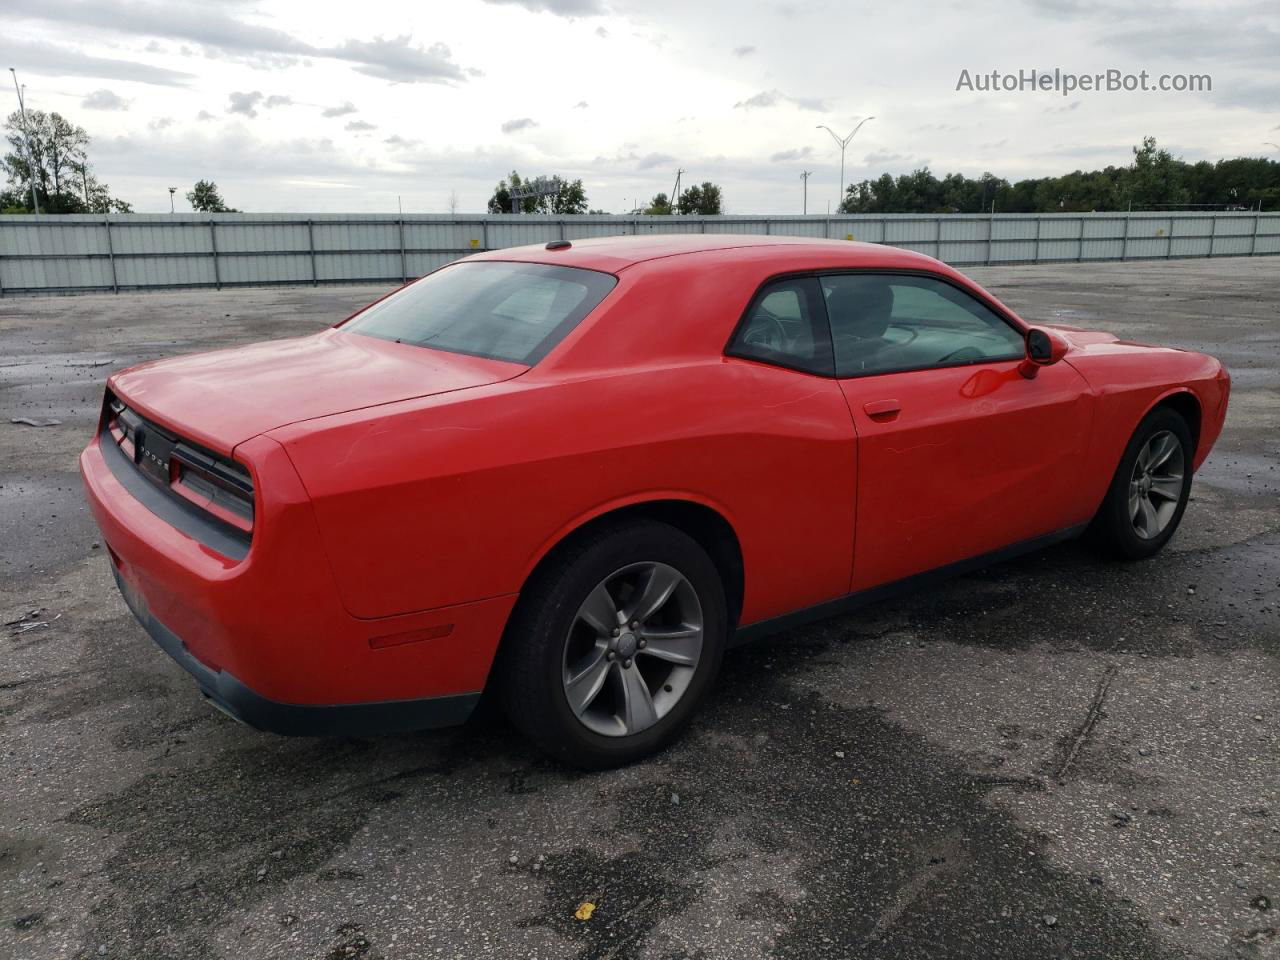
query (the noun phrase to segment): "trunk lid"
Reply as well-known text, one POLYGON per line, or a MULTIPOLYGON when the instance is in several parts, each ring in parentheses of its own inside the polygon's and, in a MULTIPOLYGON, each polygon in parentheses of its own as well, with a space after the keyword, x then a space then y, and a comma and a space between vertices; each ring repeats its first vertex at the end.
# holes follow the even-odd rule
POLYGON ((296 422, 367 407, 486 385, 518 376, 529 368, 518 364, 451 353, 330 329, 318 334, 150 362, 116 373, 108 386, 129 405, 167 428, 216 452, 229 455, 236 445, 266 431, 296 422))

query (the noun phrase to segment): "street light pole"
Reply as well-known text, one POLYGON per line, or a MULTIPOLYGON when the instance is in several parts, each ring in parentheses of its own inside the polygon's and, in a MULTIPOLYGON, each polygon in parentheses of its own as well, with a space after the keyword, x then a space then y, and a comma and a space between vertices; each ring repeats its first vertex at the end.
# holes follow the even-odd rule
POLYGON ((22 88, 18 83, 15 69, 10 66, 9 70, 12 76, 20 107, 20 114, 27 153, 29 184, 30 184, 34 214, 39 216, 40 212, 35 182, 35 171, 34 156, 30 141, 30 137, 25 110, 25 105, 22 88))
POLYGON ((170 186, 168 189, 170 197, 171 203, 171 215, 175 213, 174 204, 174 199, 176 192, 177 187, 170 186))
POLYGON ((807 183, 808 179, 811 175, 811 171, 802 171, 800 175, 803 182, 803 206, 802 213, 807 216, 807 183))
POLYGON ((854 138, 862 125, 876 117, 868 116, 860 121, 851 133, 846 138, 841 138, 829 127, 825 125, 819 125, 815 128, 826 130, 840 147, 841 151, 840 200, 843 204, 844 196, 844 180, 845 152, 848 145, 854 138))

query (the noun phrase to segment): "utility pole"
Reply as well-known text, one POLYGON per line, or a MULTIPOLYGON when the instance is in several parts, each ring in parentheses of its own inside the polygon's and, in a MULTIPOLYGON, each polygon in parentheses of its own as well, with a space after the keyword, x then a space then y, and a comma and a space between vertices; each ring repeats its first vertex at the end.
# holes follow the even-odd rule
POLYGON ((672 193, 669 201, 673 213, 676 212, 679 194, 679 189, 682 175, 685 171, 678 167, 672 193))
POLYGON ((854 138, 862 125, 876 117, 868 116, 860 121, 851 133, 846 138, 841 138, 829 127, 825 125, 819 125, 815 128, 826 130, 840 147, 841 151, 840 195, 840 204, 844 202, 844 184, 845 152, 848 145, 854 138))
POLYGON ((802 171, 800 177, 803 182, 803 214, 807 215, 807 183, 808 179, 811 175, 812 171, 802 171))
POLYGON ((35 181, 35 163, 25 109, 25 104, 23 94, 23 89, 18 83, 15 69, 11 67, 9 69, 12 76, 20 107, 20 113, 27 153, 28 171, 34 214, 39 216, 40 212, 35 181))
POLYGON ((174 200, 177 188, 171 185, 168 189, 170 197, 171 205, 171 215, 175 213, 174 200))

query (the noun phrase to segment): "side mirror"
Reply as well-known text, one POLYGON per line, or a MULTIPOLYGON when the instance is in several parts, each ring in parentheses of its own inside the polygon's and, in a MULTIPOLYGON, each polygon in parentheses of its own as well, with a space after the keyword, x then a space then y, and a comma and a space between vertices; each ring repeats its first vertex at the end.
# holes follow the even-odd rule
POLYGON ((1027 379, 1034 379, 1040 367, 1052 365, 1062 360, 1068 350, 1068 343, 1057 334, 1045 329, 1033 327, 1027 331, 1025 340, 1026 356, 1017 368, 1019 373, 1027 379))

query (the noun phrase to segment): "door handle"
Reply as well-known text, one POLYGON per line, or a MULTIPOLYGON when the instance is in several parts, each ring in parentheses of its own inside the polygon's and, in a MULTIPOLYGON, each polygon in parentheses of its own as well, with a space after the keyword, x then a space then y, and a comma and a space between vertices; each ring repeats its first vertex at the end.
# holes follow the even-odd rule
POLYGON ((865 403, 863 408, 865 412, 871 419, 882 422, 896 419, 901 410, 901 403, 895 399, 885 399, 887 400, 874 401, 865 403))

